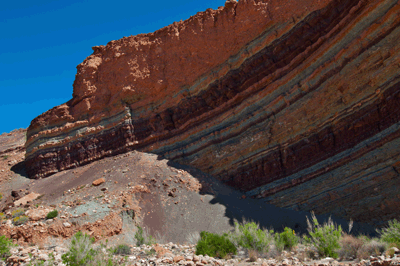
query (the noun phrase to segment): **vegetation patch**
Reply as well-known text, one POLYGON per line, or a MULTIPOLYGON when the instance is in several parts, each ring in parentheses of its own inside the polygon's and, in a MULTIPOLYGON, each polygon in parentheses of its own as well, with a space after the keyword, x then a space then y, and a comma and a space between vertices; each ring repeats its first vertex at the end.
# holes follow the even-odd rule
POLYGON ((122 255, 130 255, 132 253, 130 247, 128 245, 124 244, 121 244, 119 245, 113 249, 112 248, 112 252, 113 254, 122 255))
POLYGON ((281 252, 284 249, 288 250, 292 250, 299 242, 299 238, 291 228, 285 227, 283 232, 279 233, 275 233, 274 237, 275 243, 277 250, 281 252))
POLYGON ((138 229, 134 236, 137 241, 137 246, 140 246, 144 244, 149 245, 155 244, 156 242, 154 237, 150 235, 147 231, 143 230, 139 225, 138 228, 138 229))
POLYGON ((320 225, 314 213, 312 213, 311 222, 307 216, 308 231, 311 237, 304 236, 306 243, 313 245, 317 250, 319 255, 327 257, 338 258, 337 250, 340 249, 339 241, 342 233, 342 229, 340 225, 338 226, 334 224, 331 218, 324 224, 320 225))
POLYGON ((4 261, 10 256, 11 256, 10 248, 13 246, 14 246, 11 240, 7 238, 8 237, 2 235, 1 237, 0 235, 0 259, 4 261))
POLYGON ((388 226, 387 227, 382 229, 383 230, 377 230, 377 231, 380 235, 380 239, 385 242, 389 244, 393 243, 398 248, 400 248, 400 222, 399 222, 395 219, 388 222, 388 226))
POLYGON ((28 220, 29 222, 29 218, 27 216, 23 215, 22 216, 18 216, 12 219, 14 220, 12 221, 15 226, 22 225, 26 223, 28 220))
POLYGON ((13 210, 11 213, 12 218, 15 218, 20 216, 24 214, 26 212, 22 209, 15 209, 17 210, 13 210))
POLYGON ((46 219, 52 219, 58 216, 58 211, 56 210, 52 210, 54 211, 50 211, 46 216, 46 219))
POLYGON ((272 242, 273 238, 272 232, 265 230, 261 229, 257 223, 253 222, 247 222, 245 221, 241 224, 235 221, 235 227, 234 231, 228 234, 229 239, 238 247, 240 246, 249 250, 255 250, 261 253, 268 252, 270 243, 272 242))
POLYGON ((235 255, 237 253, 237 249, 233 243, 229 240, 227 234, 220 235, 211 233, 203 231, 199 234, 201 238, 197 244, 196 249, 196 255, 207 255, 211 257, 215 257, 224 258, 229 254, 235 255))

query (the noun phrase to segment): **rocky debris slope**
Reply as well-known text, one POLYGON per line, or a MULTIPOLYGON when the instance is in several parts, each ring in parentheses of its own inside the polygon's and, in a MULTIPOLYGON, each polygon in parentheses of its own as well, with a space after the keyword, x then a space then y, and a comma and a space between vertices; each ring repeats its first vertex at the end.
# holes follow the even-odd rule
POLYGON ((128 37, 93 48, 94 52, 78 68, 71 100, 46 112, 32 121, 27 133, 26 152, 27 172, 31 178, 42 178, 62 170, 77 167, 107 156, 137 150, 154 153, 168 159, 198 168, 243 191, 249 196, 262 199, 277 206, 305 211, 313 210, 318 213, 332 213, 338 216, 379 225, 400 215, 400 177, 400 79, 400 6, 397 0, 325 0, 285 1, 243 0, 238 2, 228 0, 224 7, 199 13, 185 21, 178 22, 152 33, 128 37))
MULTIPOLYGON (((199 266, 209 265, 218 266, 226 265, 233 266, 246 266, 250 265, 269 266, 294 266, 307 265, 330 266, 348 266, 352 265, 357 266, 391 266, 400 265, 400 251, 392 257, 388 256, 380 256, 376 257, 372 256, 367 260, 353 260, 349 261, 335 260, 331 258, 325 258, 317 260, 313 260, 307 257, 305 246, 300 246, 291 252, 283 251, 277 258, 267 257, 256 258, 252 262, 246 251, 242 249, 238 250, 238 255, 234 255, 233 258, 225 259, 221 259, 200 255, 195 255, 195 245, 186 244, 184 245, 169 243, 165 244, 156 244, 151 246, 145 245, 138 247, 131 247, 131 254, 124 256, 113 255, 114 259, 121 264, 138 266, 145 265, 176 265, 199 266)), ((50 246, 45 249, 35 246, 30 247, 20 247, 12 249, 12 256, 8 258, 8 263, 16 263, 13 265, 29 265, 30 262, 40 261, 54 263, 50 265, 63 265, 61 255, 68 251, 67 247, 54 246, 50 246)))

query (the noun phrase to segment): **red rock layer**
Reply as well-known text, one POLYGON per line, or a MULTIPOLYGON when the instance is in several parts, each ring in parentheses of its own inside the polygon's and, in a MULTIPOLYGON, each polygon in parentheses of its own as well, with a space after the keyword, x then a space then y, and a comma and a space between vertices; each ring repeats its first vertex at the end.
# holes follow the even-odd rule
POLYGON ((381 215, 377 222, 398 216, 400 212, 394 206, 400 205, 400 198, 396 192, 400 187, 398 164, 400 156, 397 152, 400 130, 400 42, 400 6, 396 0, 276 1, 242 1, 238 2, 227 2, 224 8, 202 12, 183 22, 176 23, 151 34, 128 37, 97 48, 78 68, 72 100, 47 112, 33 120, 28 130, 26 163, 29 175, 33 178, 40 178, 61 170, 78 166, 103 157, 135 149, 155 153, 166 158, 194 166, 215 176, 248 194, 278 205, 303 210, 314 210, 319 213, 332 212, 339 216, 375 223, 374 215, 381 215), (368 206, 380 206, 371 211, 368 206))

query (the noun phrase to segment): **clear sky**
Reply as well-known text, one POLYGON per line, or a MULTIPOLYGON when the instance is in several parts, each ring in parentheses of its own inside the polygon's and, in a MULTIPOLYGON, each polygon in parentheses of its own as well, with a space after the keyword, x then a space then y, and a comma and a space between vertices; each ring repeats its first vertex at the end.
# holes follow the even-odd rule
POLYGON ((72 86, 76 72, 76 66, 93 52, 91 47, 99 45, 106 45, 109 41, 119 39, 126 36, 152 32, 176 21, 184 20, 200 11, 204 11, 208 8, 216 9, 224 4, 226 0, 206 0, 134 1, 115 0, 111 1, 91 0, 82 1, 68 0, 53 1, 49 0, 21 1, 3 1, 0 7, 0 115, 0 133, 11 131, 18 128, 27 128, 33 118, 57 105, 64 103, 72 98, 72 86))

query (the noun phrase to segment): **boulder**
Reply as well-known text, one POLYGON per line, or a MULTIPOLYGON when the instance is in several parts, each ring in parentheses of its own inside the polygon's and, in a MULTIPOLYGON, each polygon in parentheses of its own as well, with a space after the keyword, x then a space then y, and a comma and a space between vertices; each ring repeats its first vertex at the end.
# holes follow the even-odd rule
POLYGON ((53 210, 51 209, 30 209, 25 212, 25 216, 26 214, 28 216, 30 220, 35 221, 41 220, 46 218, 47 214, 51 211, 53 210))

